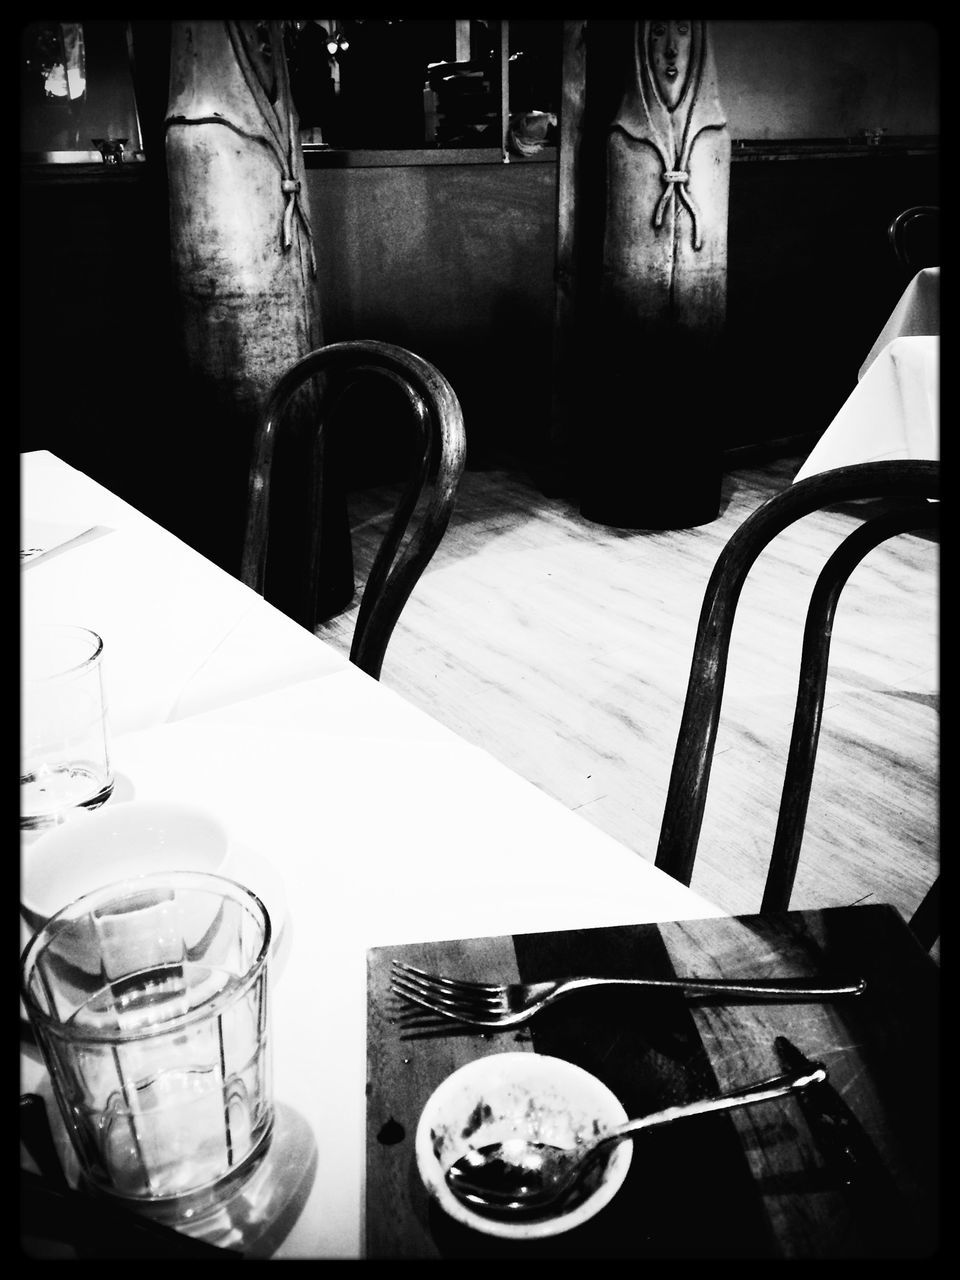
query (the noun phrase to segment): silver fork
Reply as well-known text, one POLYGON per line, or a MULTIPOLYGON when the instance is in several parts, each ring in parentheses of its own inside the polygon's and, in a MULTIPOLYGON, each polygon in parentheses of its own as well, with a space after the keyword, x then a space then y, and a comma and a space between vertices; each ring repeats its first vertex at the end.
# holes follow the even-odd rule
POLYGON ((861 994, 867 985, 862 977, 842 982, 820 983, 801 978, 738 980, 683 977, 671 979, 640 978, 581 977, 527 984, 492 984, 464 981, 427 973, 413 966, 393 960, 391 989, 401 997, 440 1016, 477 1027, 500 1028, 521 1024, 549 1005, 576 990, 608 985, 642 987, 650 989, 680 989, 691 995, 727 995, 763 1000, 799 1000, 861 994))

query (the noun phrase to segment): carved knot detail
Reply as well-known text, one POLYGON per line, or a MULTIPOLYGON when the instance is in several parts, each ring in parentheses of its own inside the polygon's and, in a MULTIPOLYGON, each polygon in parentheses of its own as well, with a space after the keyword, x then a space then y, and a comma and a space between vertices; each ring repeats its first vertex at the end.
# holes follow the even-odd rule
POLYGON ((697 208, 687 188, 690 175, 688 170, 676 170, 664 169, 660 177, 664 185, 663 190, 654 212, 653 224, 658 230, 662 224, 667 206, 678 199, 688 209, 692 223, 692 239, 694 251, 698 251, 702 246, 702 238, 700 234, 697 208))
POLYGON ((299 180, 291 178, 282 178, 281 183, 281 191, 286 197, 286 205, 283 217, 283 248, 288 251, 293 245, 293 224, 294 218, 299 210, 307 231, 308 241, 311 263, 311 274, 315 275, 316 270, 313 246, 309 223, 303 213, 301 202, 301 184, 299 180))

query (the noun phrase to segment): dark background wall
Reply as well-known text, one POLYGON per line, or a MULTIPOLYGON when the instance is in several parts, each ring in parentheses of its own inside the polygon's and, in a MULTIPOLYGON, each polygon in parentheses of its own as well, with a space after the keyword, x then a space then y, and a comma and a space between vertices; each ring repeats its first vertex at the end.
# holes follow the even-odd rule
MULTIPOLYGON (((855 381, 857 368, 906 282, 885 240, 889 219, 907 205, 939 203, 937 31, 914 22, 770 22, 712 23, 720 89, 735 144, 731 171, 726 381, 718 392, 716 437, 728 449, 823 431, 855 381), (862 129, 886 129, 879 146, 865 145, 862 129)), ((359 166, 308 168, 308 192, 316 234, 325 340, 370 336, 399 342, 434 360, 453 382, 465 406, 472 466, 506 454, 536 469, 548 438, 554 287, 556 160, 504 164, 359 166)), ((163 103, 139 101, 146 161, 112 169, 99 165, 23 165, 21 189, 21 448, 51 448, 192 539, 217 493, 183 493, 197 431, 176 382, 175 336, 167 289, 163 167, 157 163, 163 103)), ((157 52, 140 43, 141 66, 157 52)))
POLYGON ((934 135, 939 132, 940 31, 932 22, 864 20, 718 20, 709 22, 721 95, 732 138, 771 140, 860 136, 862 130, 885 129, 888 136, 934 135))

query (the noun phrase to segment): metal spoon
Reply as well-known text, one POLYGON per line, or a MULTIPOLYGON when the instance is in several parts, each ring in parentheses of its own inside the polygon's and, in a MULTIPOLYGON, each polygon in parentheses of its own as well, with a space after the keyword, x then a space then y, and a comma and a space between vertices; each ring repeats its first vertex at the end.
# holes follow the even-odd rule
POLYGON ((569 1195, 597 1155, 644 1130, 689 1117, 738 1108, 793 1093, 826 1080, 827 1072, 821 1063, 813 1063, 802 1072, 772 1077, 716 1097, 671 1107, 625 1123, 591 1141, 570 1149, 517 1137, 469 1151, 451 1166, 446 1175, 447 1186, 457 1198, 482 1214, 504 1217, 541 1212, 569 1195))

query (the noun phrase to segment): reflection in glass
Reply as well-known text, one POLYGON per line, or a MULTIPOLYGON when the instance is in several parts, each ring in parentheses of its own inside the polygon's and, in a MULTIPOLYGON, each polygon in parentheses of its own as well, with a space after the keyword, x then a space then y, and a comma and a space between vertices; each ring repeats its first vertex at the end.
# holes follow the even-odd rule
POLYGON ((86 76, 82 23, 33 23, 24 34, 24 61, 27 80, 32 80, 45 101, 70 101, 82 98, 86 87, 86 76))
MULTIPOLYGON (((35 22, 23 25, 20 32, 20 79, 21 85, 20 152, 29 161, 66 163, 70 161, 88 163, 99 158, 102 141, 113 145, 123 139, 123 161, 142 159, 140 126, 133 83, 131 24, 120 20, 92 20, 81 23, 35 22)), ((114 148, 111 153, 118 162, 119 156, 114 148)))
POLYGON ((86 96, 86 64, 83 25, 79 23, 35 22, 26 25, 21 34, 21 111, 22 127, 42 122, 55 133, 60 146, 65 149, 77 147, 82 109, 86 96))
POLYGON ((500 148, 502 142, 501 35, 508 36, 509 110, 518 144, 510 146, 514 154, 530 154, 556 142, 556 118, 559 111, 562 21, 558 20, 526 20, 339 18, 284 22, 284 35, 302 144, 343 149, 500 148))

